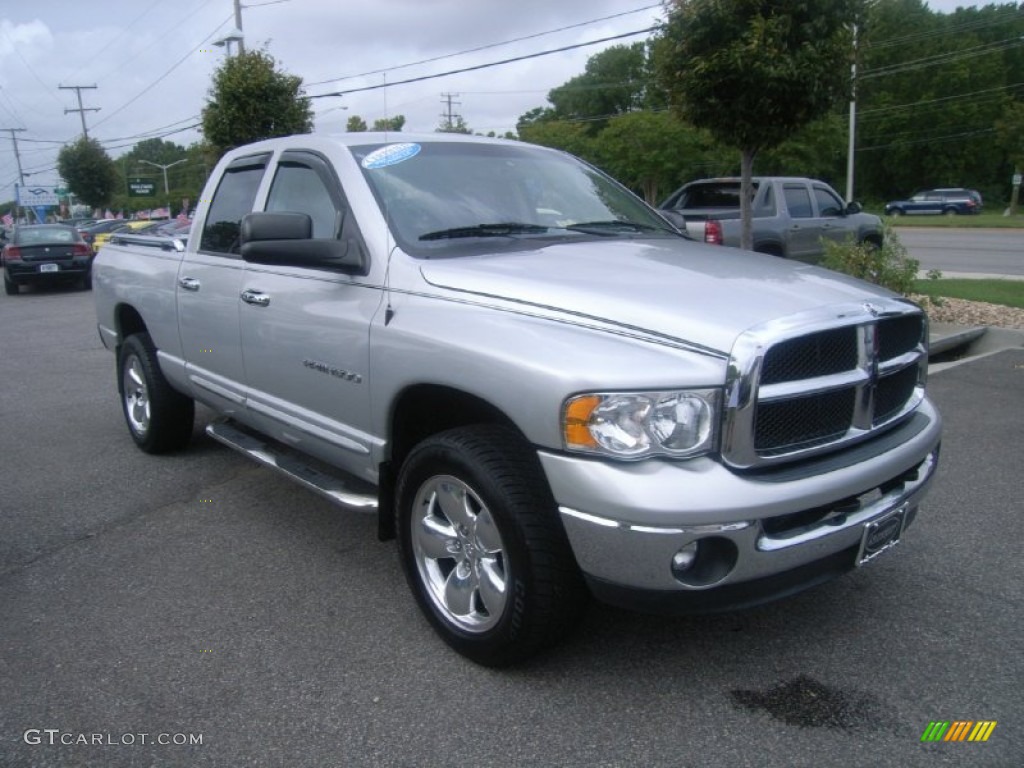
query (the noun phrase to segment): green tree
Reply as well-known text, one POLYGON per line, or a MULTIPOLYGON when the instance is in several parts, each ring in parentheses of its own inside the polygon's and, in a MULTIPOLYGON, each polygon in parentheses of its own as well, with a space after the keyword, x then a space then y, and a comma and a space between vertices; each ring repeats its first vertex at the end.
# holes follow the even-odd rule
POLYGON ((303 95, 302 78, 277 70, 274 58, 264 51, 254 50, 227 58, 216 72, 202 115, 202 132, 214 156, 218 158, 232 148, 258 140, 299 133, 310 133, 313 127, 313 112, 308 98, 303 95))
POLYGON ((776 0, 768 4, 759 0, 671 0, 655 56, 660 82, 686 121, 707 130, 722 143, 740 150, 742 185, 741 198, 743 223, 742 248, 752 247, 750 199, 753 162, 760 151, 777 146, 812 121, 826 114, 849 90, 851 32, 860 0, 776 0))
POLYGON ((443 118, 441 123, 435 132, 448 133, 470 134, 472 132, 465 122, 464 118, 457 114, 451 121, 447 117, 443 118))
POLYGON ((549 147, 560 149, 591 161, 595 160, 592 150, 593 138, 589 136, 584 125, 578 122, 556 121, 539 121, 520 126, 519 136, 521 140, 549 147))
POLYGON ((368 130, 367 124, 363 118, 357 115, 352 115, 347 119, 346 132, 364 132, 368 130))
MULTIPOLYGON (((995 127, 998 144, 1005 153, 1013 167, 1015 174, 1020 174, 1024 169, 1024 102, 1018 101, 1007 106, 1002 117, 996 122, 995 127)), ((1011 216, 1018 213, 1020 185, 1013 185, 1011 192, 1010 207, 1011 216)))
POLYGON ((84 203, 93 208, 105 206, 109 203, 116 187, 117 177, 113 162, 96 140, 83 137, 72 144, 66 145, 59 151, 57 165, 58 171, 72 193, 84 203))
POLYGON ((684 123, 669 112, 642 111, 622 115, 612 118, 605 129, 593 140, 593 150, 597 165, 624 184, 641 193, 647 202, 653 205, 688 177, 702 172, 709 157, 712 141, 709 135, 684 123))
POLYGON ((372 130, 378 132, 399 132, 403 129, 406 119, 404 115, 397 115, 390 118, 379 118, 374 121, 372 130))

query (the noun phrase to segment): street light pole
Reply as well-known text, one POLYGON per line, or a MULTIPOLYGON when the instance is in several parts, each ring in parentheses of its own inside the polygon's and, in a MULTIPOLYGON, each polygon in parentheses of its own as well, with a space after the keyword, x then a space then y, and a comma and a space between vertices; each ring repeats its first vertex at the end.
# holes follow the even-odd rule
POLYGON ((142 159, 138 162, 160 168, 163 173, 163 178, 165 185, 165 195, 169 195, 169 191, 167 169, 179 164, 187 161, 187 158, 183 158, 173 163, 164 165, 142 159))

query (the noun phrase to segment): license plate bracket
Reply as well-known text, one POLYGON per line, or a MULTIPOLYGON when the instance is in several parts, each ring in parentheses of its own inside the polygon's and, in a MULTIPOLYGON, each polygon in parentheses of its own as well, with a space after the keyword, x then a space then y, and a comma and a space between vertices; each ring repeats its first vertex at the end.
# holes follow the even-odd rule
POLYGON ((900 542, 906 521, 907 511, 907 505, 901 505, 880 517, 865 524, 856 562, 856 566, 862 566, 895 546, 900 542))
POLYGON ((59 271, 59 265, 55 263, 45 263, 39 265, 39 271, 42 273, 53 273, 59 271))

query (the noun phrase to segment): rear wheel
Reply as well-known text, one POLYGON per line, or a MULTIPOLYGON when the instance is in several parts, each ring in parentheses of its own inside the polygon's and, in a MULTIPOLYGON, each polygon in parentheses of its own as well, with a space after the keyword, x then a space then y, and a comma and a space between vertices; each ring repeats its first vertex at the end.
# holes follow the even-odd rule
POLYGON ((121 348, 119 358, 119 387, 123 411, 131 436, 140 449, 148 453, 162 453, 183 448, 190 441, 194 420, 194 401, 172 388, 163 375, 157 361, 156 350, 148 333, 140 333, 128 337, 121 348))
POLYGON ((899 217, 903 215, 903 213, 902 209, 896 208, 895 208, 890 211, 890 215, 894 217, 899 217))
POLYGON ((4 278, 4 287, 6 295, 17 295, 20 289, 18 284, 10 280, 5 273, 4 278))
POLYGON ((83 290, 92 290, 92 277, 91 272, 84 275, 81 279, 80 284, 83 290))
POLYGON ((955 216, 959 213, 958 212, 955 208, 948 208, 944 210, 944 215, 951 217, 951 216, 955 216))
POLYGON ((456 429, 433 436, 415 447, 403 464, 397 485, 396 524, 402 565, 419 607, 448 645, 479 664, 501 667, 521 660, 558 641, 576 625, 588 602, 588 594, 559 520, 556 507, 534 453, 515 432, 505 428, 484 425, 456 429))

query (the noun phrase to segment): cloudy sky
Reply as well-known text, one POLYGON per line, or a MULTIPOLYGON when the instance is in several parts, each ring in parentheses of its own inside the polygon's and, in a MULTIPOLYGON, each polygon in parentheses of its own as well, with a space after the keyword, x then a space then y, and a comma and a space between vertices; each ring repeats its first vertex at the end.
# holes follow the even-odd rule
MULTIPOLYGON (((392 85, 314 101, 317 131, 343 131, 349 115, 358 114, 369 123, 382 116, 404 114, 407 131, 434 131, 445 108, 442 94, 453 94, 453 111, 477 132, 513 130, 519 114, 546 103, 546 92, 582 72, 588 57, 609 46, 643 40, 648 34, 628 35, 652 27, 661 17, 661 4, 653 0, 261 0, 243 0, 243 24, 246 46, 266 47, 285 71, 303 77, 308 95, 392 85), (400 81, 597 41, 619 35, 623 38, 470 72, 401 85, 400 81)), ((0 128, 24 128, 16 134, 27 184, 53 185, 58 147, 81 134, 80 116, 75 92, 58 86, 96 85, 81 92, 85 114, 90 137, 100 140, 115 158, 140 139, 159 136, 186 146, 200 138, 194 127, 206 98, 211 76, 225 50, 212 44, 235 29, 233 0, 33 0, 0 0, 0 128)), ((0 130, 0 201, 13 199, 17 170, 10 132, 0 130)), ((928 0, 932 10, 947 11, 966 3, 953 0, 928 0)))

